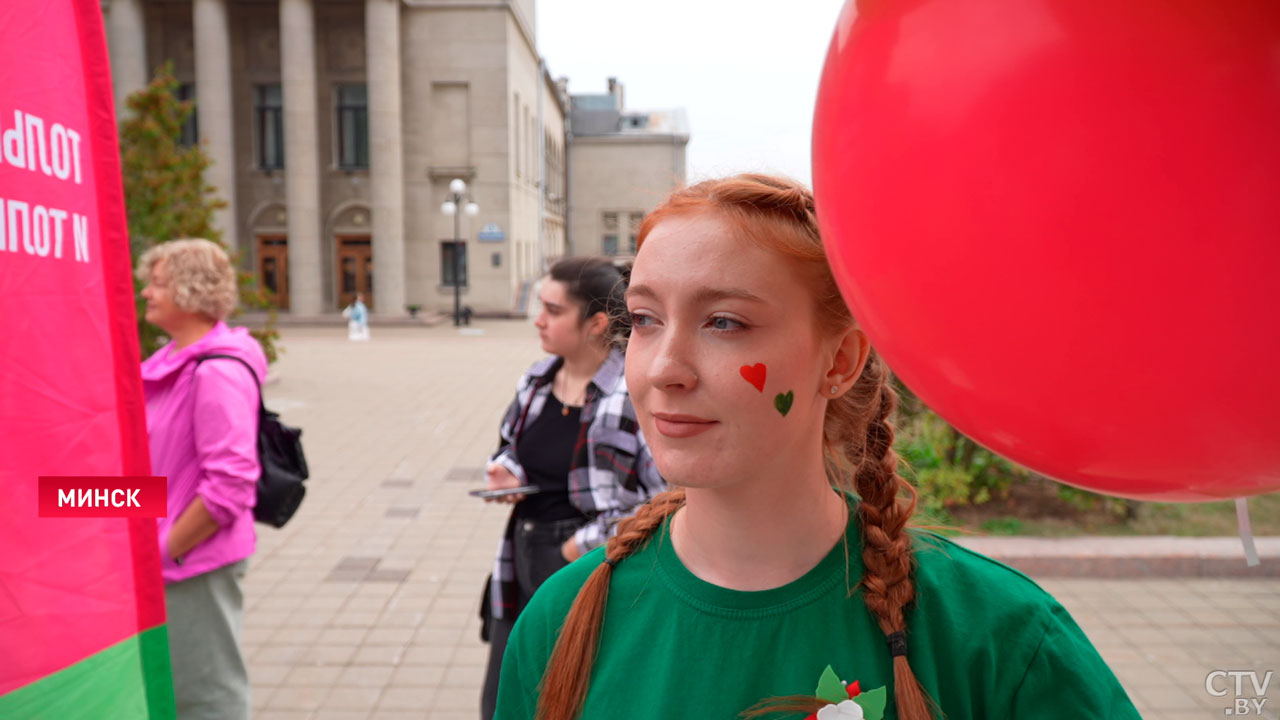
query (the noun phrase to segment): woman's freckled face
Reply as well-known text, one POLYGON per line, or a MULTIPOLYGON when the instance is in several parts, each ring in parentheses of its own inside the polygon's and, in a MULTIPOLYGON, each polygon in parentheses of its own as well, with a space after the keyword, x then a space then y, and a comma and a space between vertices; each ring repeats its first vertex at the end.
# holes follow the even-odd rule
POLYGON ((823 372, 811 290, 807 289, 798 263, 737 236, 732 226, 711 211, 662 219, 647 236, 634 264, 626 303, 634 321, 626 357, 626 377, 641 427, 661 472, 669 482, 688 487, 727 486, 738 478, 785 470, 813 450, 810 439, 820 438, 824 403, 817 392, 823 372), (763 392, 742 376, 740 368, 764 363, 766 372, 763 392), (794 393, 792 405, 784 417, 775 407, 775 396, 794 393))

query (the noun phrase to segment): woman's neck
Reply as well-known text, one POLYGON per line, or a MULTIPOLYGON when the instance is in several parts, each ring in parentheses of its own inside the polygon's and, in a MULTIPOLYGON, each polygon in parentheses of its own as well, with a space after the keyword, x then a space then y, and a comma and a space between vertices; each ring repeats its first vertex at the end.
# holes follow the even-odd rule
POLYGON ((672 518, 672 545, 681 561, 694 575, 710 583, 733 590, 750 591, 772 589, 794 581, 816 566, 844 535, 848 519, 848 507, 845 499, 830 487, 820 466, 816 471, 787 478, 761 477, 758 481, 725 488, 687 488, 685 506, 672 518))
POLYGON ((564 356, 564 363, 561 369, 566 381, 572 385, 584 385, 591 380, 607 358, 610 352, 608 346, 600 346, 590 345, 581 348, 573 354, 564 356))
POLYGON ((168 330, 169 334, 174 343, 174 350, 179 351, 197 342, 210 332, 217 323, 207 318, 196 317, 168 330))

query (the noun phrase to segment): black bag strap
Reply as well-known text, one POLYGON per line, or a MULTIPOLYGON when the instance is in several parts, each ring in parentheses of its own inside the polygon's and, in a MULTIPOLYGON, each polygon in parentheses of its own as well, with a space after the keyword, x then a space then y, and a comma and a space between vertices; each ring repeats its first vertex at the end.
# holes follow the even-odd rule
POLYGON ((206 354, 198 357, 196 363, 197 366, 204 361, 210 359, 229 359, 237 361, 249 371, 259 389, 259 393, 260 417, 265 417, 267 412, 265 406, 260 381, 255 370, 244 360, 240 357, 228 354, 206 354))

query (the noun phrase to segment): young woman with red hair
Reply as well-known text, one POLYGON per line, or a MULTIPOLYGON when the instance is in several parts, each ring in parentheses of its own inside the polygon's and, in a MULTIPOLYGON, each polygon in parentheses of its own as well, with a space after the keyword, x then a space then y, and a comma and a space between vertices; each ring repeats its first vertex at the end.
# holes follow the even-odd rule
POLYGON ((844 304, 824 255, 809 191, 786 180, 746 174, 678 190, 646 218, 626 300, 632 325, 625 375, 640 425, 662 475, 672 487, 622 523, 609 543, 549 579, 526 608, 511 637, 502 670, 497 715, 500 720, 731 718, 740 716, 931 719, 1052 718, 1138 718, 1124 690, 1066 611, 1029 578, 934 535, 907 529, 916 493, 898 474, 891 419, 897 401, 885 368, 844 304))

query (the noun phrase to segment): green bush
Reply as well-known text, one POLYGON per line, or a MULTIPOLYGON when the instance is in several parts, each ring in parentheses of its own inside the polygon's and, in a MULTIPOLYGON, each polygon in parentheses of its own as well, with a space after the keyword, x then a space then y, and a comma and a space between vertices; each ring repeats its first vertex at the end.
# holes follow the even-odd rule
POLYGON ((950 508, 966 505, 979 505, 998 497, 1006 497, 1014 483, 1030 477, 1030 473, 984 448, 962 434, 922 403, 904 386, 897 382, 896 388, 901 398, 899 411, 896 449, 902 460, 902 475, 919 490, 919 507, 926 515, 937 518, 948 518, 950 508))
POLYGON ((1141 504, 1137 501, 1100 495, 1089 491, 1058 483, 1057 490, 1058 497, 1076 509, 1086 513, 1101 510, 1114 517, 1129 520, 1135 519, 1138 515, 1141 504))
POLYGON ((1015 517, 1009 517, 1004 517, 993 518, 982 523, 980 528, 985 532, 994 535, 1015 535, 1023 533, 1023 524, 1021 520, 1015 517))

